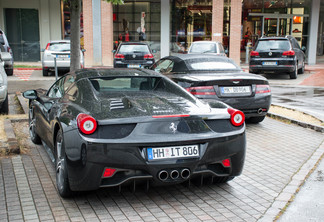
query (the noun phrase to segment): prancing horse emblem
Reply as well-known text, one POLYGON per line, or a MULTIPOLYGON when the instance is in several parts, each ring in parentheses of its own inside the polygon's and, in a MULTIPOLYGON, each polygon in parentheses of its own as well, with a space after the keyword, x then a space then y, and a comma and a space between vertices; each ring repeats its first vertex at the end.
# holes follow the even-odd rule
POLYGON ((174 134, 177 130, 177 125, 176 124, 172 122, 169 127, 169 128, 174 134))

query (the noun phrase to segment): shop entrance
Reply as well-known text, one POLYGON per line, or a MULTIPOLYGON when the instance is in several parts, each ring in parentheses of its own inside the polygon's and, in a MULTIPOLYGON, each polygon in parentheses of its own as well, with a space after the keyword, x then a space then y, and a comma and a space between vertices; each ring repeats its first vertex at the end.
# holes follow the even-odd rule
POLYGON ((25 9, 5 8, 5 14, 6 22, 5 20, 7 34, 6 34, 11 47, 13 51, 14 61, 40 61, 40 52, 39 31, 39 27, 38 10, 34 9, 25 9))

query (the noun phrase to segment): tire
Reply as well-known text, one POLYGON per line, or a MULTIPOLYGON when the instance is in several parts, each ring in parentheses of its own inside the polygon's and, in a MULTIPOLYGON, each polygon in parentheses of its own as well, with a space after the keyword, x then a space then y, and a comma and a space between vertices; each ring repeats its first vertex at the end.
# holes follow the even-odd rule
POLYGON ((29 110, 29 132, 31 140, 34 144, 41 144, 41 140, 39 136, 36 132, 35 130, 36 120, 34 115, 34 111, 32 107, 30 107, 29 110))
POLYGON ((213 178, 213 182, 214 184, 221 183, 225 183, 234 179, 236 177, 232 176, 228 176, 224 177, 215 177, 213 178))
POLYGON ((65 151, 64 148, 64 142, 63 135, 61 130, 59 130, 56 137, 55 146, 55 163, 56 179, 56 183, 57 189, 61 197, 65 198, 68 197, 72 196, 73 193, 70 188, 69 184, 67 168, 65 151))
POLYGON ((265 116, 260 116, 256 117, 251 117, 247 119, 247 122, 256 124, 262 122, 265 118, 265 116))
POLYGON ((48 76, 49 74, 48 70, 43 68, 42 71, 43 72, 43 76, 48 76))
POLYGON ((303 61, 302 66, 302 68, 298 69, 298 74, 303 74, 305 70, 305 61, 303 61))
POLYGON ((11 69, 5 69, 5 71, 7 75, 8 76, 12 76, 13 74, 13 68, 11 69))
POLYGON ((290 74, 290 79, 297 79, 298 71, 298 67, 297 63, 296 63, 294 71, 290 72, 290 73, 289 76, 290 74))
POLYGON ((2 104, 0 108, 0 114, 8 114, 9 109, 8 100, 8 96, 7 94, 6 98, 2 104))

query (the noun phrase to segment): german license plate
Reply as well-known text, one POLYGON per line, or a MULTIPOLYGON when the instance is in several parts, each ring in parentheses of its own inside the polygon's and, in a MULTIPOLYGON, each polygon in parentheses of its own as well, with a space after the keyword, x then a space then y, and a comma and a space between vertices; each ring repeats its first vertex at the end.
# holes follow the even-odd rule
POLYGON ((132 64, 128 64, 128 68, 140 68, 141 66, 142 65, 132 64))
POLYGON ((251 89, 250 86, 237 86, 233 87, 221 87, 221 90, 222 94, 236 94, 251 93, 251 89))
POLYGON ((268 66, 276 66, 277 64, 277 62, 264 62, 261 64, 268 66))
POLYGON ((69 58, 71 56, 67 54, 64 55, 56 55, 57 58, 69 58))
POLYGON ((189 145, 185 146, 181 146, 165 147, 151 148, 147 148, 148 160, 158 160, 163 159, 182 158, 199 157, 199 150, 198 145, 189 145))

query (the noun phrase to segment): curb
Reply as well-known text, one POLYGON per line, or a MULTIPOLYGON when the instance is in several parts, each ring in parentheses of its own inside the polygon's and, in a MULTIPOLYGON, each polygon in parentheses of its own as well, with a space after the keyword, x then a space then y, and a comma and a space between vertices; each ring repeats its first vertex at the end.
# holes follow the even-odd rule
POLYGON ((14 68, 14 70, 42 70, 42 68, 14 68))
POLYGON ((6 154, 20 154, 20 148, 15 134, 13 129, 12 122, 11 120, 7 119, 5 119, 4 124, 4 129, 6 134, 8 147, 6 149, 6 154))

